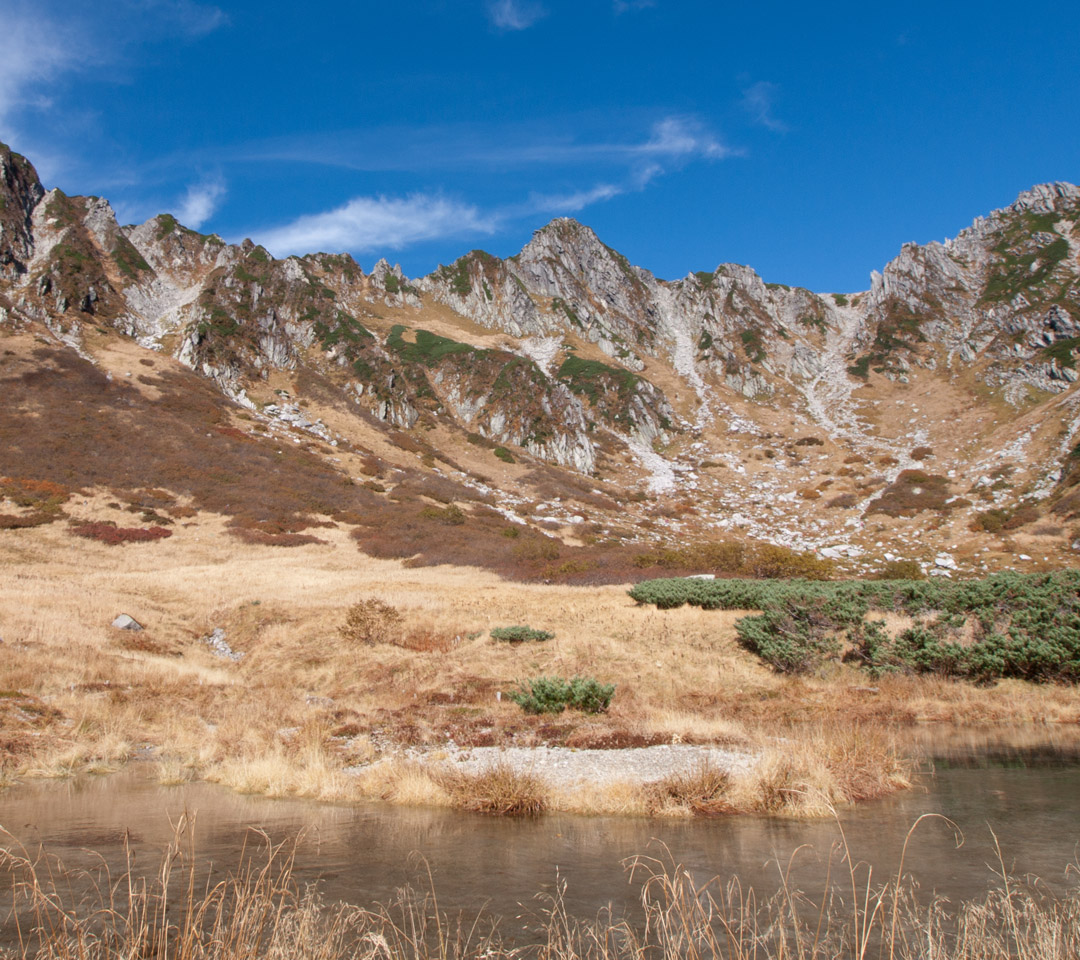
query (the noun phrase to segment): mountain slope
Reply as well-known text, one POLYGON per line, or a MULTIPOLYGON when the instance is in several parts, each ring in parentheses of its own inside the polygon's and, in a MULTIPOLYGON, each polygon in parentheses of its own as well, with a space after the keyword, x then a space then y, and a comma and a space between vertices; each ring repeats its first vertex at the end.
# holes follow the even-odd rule
MULTIPOLYGON (((674 546, 688 537, 748 537, 821 552, 858 566, 892 555, 930 560, 943 549, 977 568, 1013 563, 1020 553, 1059 558, 1071 555, 1077 433, 1080 425, 1074 351, 1080 344, 1080 188, 1060 183, 1037 186, 944 243, 906 246, 862 292, 824 295, 762 280, 751 268, 730 264, 667 282, 630 263, 581 223, 559 218, 538 231, 520 254, 504 261, 478 250, 413 281, 382 260, 367 274, 346 253, 276 259, 250 241, 235 245, 187 229, 167 214, 136 226, 120 226, 106 201, 43 190, 30 162, 0 147, 0 328, 19 361, 19 383, 34 383, 32 366, 66 365, 64 349, 108 377, 142 362, 197 374, 222 393, 220 423, 258 439, 289 436, 338 473, 357 465, 344 454, 379 458, 382 490, 357 507, 377 513, 394 493, 393 470, 455 486, 449 505, 485 498, 499 516, 557 535, 568 550, 590 539, 674 546)), ((40 470, 14 444, 0 468, 8 476, 40 470)), ((8 404, 9 437, 31 428, 8 404)), ((162 389, 140 373, 129 386, 140 394, 162 389)))

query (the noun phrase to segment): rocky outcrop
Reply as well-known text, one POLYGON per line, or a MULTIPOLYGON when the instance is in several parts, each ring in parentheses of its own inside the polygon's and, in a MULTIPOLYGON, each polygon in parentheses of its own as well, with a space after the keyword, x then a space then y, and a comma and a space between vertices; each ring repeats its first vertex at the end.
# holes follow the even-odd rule
POLYGON ((417 282, 420 287, 435 299, 488 328, 501 330, 517 337, 540 336, 562 329, 560 318, 541 312, 518 275, 510 269, 510 264, 479 250, 475 250, 417 282))
POLYGON ((468 353, 450 354, 434 375, 433 382, 446 402, 465 425, 487 439, 500 444, 512 444, 528 450, 533 456, 587 473, 595 470, 596 449, 589 436, 591 424, 584 405, 566 384, 549 378, 533 361, 500 351, 473 351, 468 353))
POLYGON ((32 222, 32 214, 45 192, 33 166, 26 158, 14 153, 5 144, 0 144, 0 195, 4 199, 0 206, 0 277, 11 281, 26 271, 26 264, 33 254, 34 244, 32 222))
POLYGON ((926 356, 942 347, 949 361, 969 365, 987 359, 984 377, 990 385, 1028 384, 1053 391, 1069 380, 1049 374, 1054 359, 1071 371, 1071 352, 1054 357, 1053 344, 1073 340, 1080 315, 1080 298, 1077 227, 1080 216, 1080 189, 1070 184, 1057 183, 1040 185, 1020 195, 1013 204, 976 221, 953 240, 921 246, 910 244, 874 278, 867 300, 866 333, 875 339, 864 343, 871 366, 890 368, 898 356, 926 356))

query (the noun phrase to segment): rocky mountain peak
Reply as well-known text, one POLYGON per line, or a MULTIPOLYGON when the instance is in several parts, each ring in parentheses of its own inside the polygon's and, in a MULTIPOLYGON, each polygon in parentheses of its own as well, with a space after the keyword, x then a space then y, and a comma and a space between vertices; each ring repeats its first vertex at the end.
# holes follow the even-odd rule
POLYGON ((33 234, 31 218, 34 209, 46 193, 34 167, 25 157, 12 152, 6 144, 0 143, 0 276, 11 278, 22 272, 33 251, 33 234))
POLYGON ((602 282, 613 269, 632 281, 641 282, 635 270, 624 257, 603 243, 592 229, 571 218, 557 218, 535 232, 532 239, 514 260, 523 274, 540 284, 553 287, 557 284, 551 276, 551 267, 557 265, 576 279, 589 285, 598 280, 602 282))
POLYGON ((1060 209, 1064 200, 1066 204, 1072 204, 1080 200, 1080 187, 1068 182, 1056 181, 1037 185, 1028 190, 1021 193, 1009 209, 1019 211, 1029 210, 1039 213, 1043 213, 1060 209))
POLYGON ((375 264, 371 271, 370 276, 377 281, 380 285, 385 286, 385 278, 390 275, 400 282, 407 282, 407 279, 402 270, 399 264, 391 265, 388 260, 384 258, 380 258, 375 264))

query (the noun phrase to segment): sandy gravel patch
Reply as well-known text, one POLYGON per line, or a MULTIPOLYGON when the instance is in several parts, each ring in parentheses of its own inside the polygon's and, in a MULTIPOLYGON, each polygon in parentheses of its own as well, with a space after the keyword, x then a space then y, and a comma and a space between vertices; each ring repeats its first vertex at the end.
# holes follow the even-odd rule
POLYGON ((466 772, 477 773, 503 762, 518 770, 539 776, 553 786, 572 786, 584 783, 598 784, 620 782, 648 783, 660 780, 674 773, 691 772, 707 764, 736 775, 748 772, 759 760, 758 754, 712 746, 688 745, 658 745, 649 747, 614 749, 577 749, 562 747, 477 747, 452 751, 438 761, 466 772))

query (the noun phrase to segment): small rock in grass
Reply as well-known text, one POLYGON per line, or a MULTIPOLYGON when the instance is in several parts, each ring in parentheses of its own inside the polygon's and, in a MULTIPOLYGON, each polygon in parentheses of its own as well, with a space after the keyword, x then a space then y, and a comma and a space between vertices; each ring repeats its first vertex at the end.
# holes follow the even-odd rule
POLYGON ((119 614, 112 622, 111 626, 118 629, 134 631, 140 631, 144 629, 143 626, 130 616, 126 614, 119 614))
POLYGON ((225 631, 221 628, 215 628, 209 636, 203 637, 201 641, 207 645, 215 656, 225 659, 229 659, 233 661, 239 661, 245 656, 243 652, 234 651, 225 640, 225 631))

